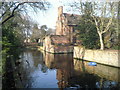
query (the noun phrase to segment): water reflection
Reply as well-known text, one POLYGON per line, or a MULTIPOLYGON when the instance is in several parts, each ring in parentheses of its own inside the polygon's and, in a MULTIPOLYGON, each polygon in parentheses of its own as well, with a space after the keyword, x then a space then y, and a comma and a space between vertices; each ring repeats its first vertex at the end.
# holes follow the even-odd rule
POLYGON ((21 78, 23 86, 27 88, 38 88, 51 87, 56 87, 57 85, 56 83, 55 86, 53 85, 55 84, 50 84, 52 81, 52 80, 57 83, 57 81, 55 77, 56 77, 55 71, 52 71, 48 70, 48 69, 44 63, 43 58, 43 54, 40 52, 31 50, 30 52, 30 50, 26 50, 21 56, 22 60, 22 62, 19 67, 20 68, 19 71, 20 75, 21 73, 21 78), (49 84, 45 84, 48 82, 49 84), (51 77, 52 76, 54 77, 51 77))
MULTIPOLYGON (((119 79, 120 73, 119 74, 120 70, 119 68, 116 68, 112 67, 99 64, 96 65, 98 66, 90 66, 89 67, 88 62, 84 61, 85 72, 87 72, 93 74, 91 73, 99 75, 101 77, 103 77, 107 79, 117 81, 115 82, 120 82, 120 77, 119 79)), ((74 65, 75 71, 79 71, 78 72, 82 70, 81 63, 82 65, 82 59, 81 61, 74 59, 74 65)))
POLYGON ((66 88, 72 88, 76 89, 81 88, 109 88, 118 87, 120 81, 118 71, 119 73, 120 69, 106 66, 97 64, 98 65, 94 67, 92 66, 88 66, 88 62, 84 61, 77 60, 73 59, 73 55, 71 54, 57 54, 43 53, 39 52, 36 50, 25 50, 21 55, 21 57, 22 63, 18 66, 19 68, 18 72, 20 73, 20 76, 23 86, 27 88, 66 88))
MULTIPOLYGON (((82 86, 86 85, 85 84, 85 83, 92 84, 93 83, 95 84, 91 86, 91 85, 90 86, 88 85, 89 87, 102 88, 112 88, 119 87, 120 85, 120 83, 117 82, 120 82, 120 77, 119 79, 120 73, 119 74, 120 70, 119 68, 115 68, 99 64, 96 65, 98 66, 89 66, 87 61, 79 60, 74 59, 74 70, 76 75, 81 77, 82 77, 82 78, 83 81, 84 78, 85 76, 86 81, 85 79, 84 82, 82 86), (82 75, 83 73, 83 77, 84 76, 83 78, 82 75), (86 75, 87 73, 88 75, 86 75), (88 78, 86 77, 88 76, 88 78)), ((79 79, 80 81, 80 78, 79 79)))
POLYGON ((58 81, 58 87, 60 88, 64 88, 68 86, 68 84, 69 78, 73 76, 73 70, 74 70, 73 66, 74 68, 73 63, 73 59, 72 54, 54 54, 46 53, 44 54, 45 58, 45 60, 44 58, 46 66, 53 69, 57 69, 56 70, 57 77, 56 77, 58 81))

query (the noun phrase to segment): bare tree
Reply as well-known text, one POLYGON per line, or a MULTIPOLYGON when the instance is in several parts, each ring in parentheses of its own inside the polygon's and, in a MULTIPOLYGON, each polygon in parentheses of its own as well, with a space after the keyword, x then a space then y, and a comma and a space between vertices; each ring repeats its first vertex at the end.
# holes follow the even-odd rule
POLYGON ((14 2, 16 1, 10 2, 1 2, 0 7, 0 8, 2 12, 1 17, 0 15, 0 19, 1 21, 2 19, 1 24, 3 24, 10 19, 15 16, 15 12, 18 11, 19 12, 23 12, 23 11, 27 13, 27 9, 28 7, 27 6, 31 7, 33 10, 37 12, 38 8, 40 10, 46 10, 50 4, 51 3, 49 3, 45 0, 41 0, 37 2, 32 1, 34 2, 29 2, 31 1, 27 2, 14 2), (7 13, 10 12, 12 13, 7 13))
POLYGON ((100 45, 100 49, 103 50, 104 50, 104 47, 103 34, 109 31, 113 21, 113 18, 115 18, 116 10, 116 6, 117 8, 116 3, 112 2, 113 3, 107 2, 101 4, 100 2, 97 6, 96 4, 96 7, 98 11, 96 12, 99 12, 100 16, 98 16, 94 14, 92 14, 93 19, 94 19, 97 31, 98 35, 99 35, 100 45))
POLYGON ((117 19, 117 14, 118 2, 81 2, 81 0, 77 1, 79 2, 75 1, 74 3, 70 4, 70 7, 72 4, 72 8, 74 5, 76 11, 78 9, 81 15, 86 15, 86 14, 90 15, 93 19, 92 18, 90 22, 93 23, 95 23, 96 28, 98 36, 99 36, 100 45, 100 49, 103 50, 104 50, 105 47, 104 42, 104 34, 108 33, 109 32, 111 27, 113 23, 113 20, 116 19, 117 19))

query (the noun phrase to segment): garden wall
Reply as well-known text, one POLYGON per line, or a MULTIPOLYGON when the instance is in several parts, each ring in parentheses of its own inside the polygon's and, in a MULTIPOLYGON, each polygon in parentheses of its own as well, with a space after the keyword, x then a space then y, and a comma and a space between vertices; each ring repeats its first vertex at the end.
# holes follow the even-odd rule
POLYGON ((89 61, 91 61, 103 64, 117 67, 120 67, 119 51, 120 50, 93 50, 85 49, 84 47, 80 46, 75 46, 74 49, 74 58, 81 59, 89 61))

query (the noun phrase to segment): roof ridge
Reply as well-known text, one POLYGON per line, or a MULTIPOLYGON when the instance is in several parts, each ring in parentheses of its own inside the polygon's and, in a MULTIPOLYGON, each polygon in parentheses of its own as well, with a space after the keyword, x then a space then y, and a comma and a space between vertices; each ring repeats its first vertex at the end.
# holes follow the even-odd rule
POLYGON ((69 16, 73 15, 78 16, 82 16, 78 14, 72 14, 68 13, 64 13, 62 14, 71 15, 69 16))

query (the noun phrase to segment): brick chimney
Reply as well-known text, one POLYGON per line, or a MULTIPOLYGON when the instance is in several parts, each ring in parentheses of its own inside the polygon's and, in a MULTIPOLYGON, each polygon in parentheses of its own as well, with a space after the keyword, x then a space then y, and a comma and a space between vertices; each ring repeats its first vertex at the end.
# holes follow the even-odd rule
POLYGON ((61 16, 63 13, 63 6, 59 6, 61 7, 58 7, 58 17, 62 17, 61 16))
POLYGON ((63 29, 62 31, 63 26, 62 21, 63 7, 64 6, 60 6, 59 8, 58 6, 58 19, 56 25, 56 35, 63 35, 63 29))

